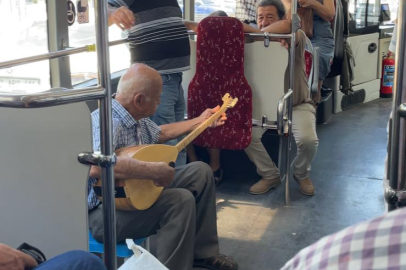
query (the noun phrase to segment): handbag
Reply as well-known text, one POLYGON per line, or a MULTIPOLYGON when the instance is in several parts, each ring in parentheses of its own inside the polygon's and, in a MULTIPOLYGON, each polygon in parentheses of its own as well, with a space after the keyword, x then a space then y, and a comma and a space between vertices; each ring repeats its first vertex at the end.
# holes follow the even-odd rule
POLYGON ((47 260, 44 254, 39 249, 28 244, 24 242, 24 243, 20 245, 17 249, 18 250, 34 258, 38 265, 39 265, 47 260))
POLYGON ((169 270, 165 266, 146 250, 140 246, 136 245, 132 239, 126 239, 127 247, 135 253, 127 260, 125 262, 118 270, 169 270))
POLYGON ((305 33, 308 38, 312 38, 313 36, 313 9, 309 8, 297 8, 297 13, 301 20, 301 28, 305 33))

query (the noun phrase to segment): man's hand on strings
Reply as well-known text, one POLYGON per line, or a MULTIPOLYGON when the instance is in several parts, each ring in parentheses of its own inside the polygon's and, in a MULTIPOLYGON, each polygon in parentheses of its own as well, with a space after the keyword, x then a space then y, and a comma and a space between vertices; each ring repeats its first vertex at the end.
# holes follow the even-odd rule
MULTIPOLYGON (((203 122, 217 112, 220 108, 220 106, 218 106, 216 107, 211 109, 207 109, 198 117, 200 117, 202 121, 200 122, 203 122)), ((227 120, 226 113, 222 113, 222 115, 210 126, 211 128, 218 127, 224 125, 225 121, 227 120)))

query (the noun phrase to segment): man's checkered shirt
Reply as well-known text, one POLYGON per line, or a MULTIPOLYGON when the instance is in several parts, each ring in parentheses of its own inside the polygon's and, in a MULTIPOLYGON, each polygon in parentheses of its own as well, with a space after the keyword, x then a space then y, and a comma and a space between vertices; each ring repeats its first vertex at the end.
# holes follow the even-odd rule
MULTIPOLYGON (((113 150, 129 146, 144 144, 154 144, 158 142, 161 129, 153 121, 148 118, 145 118, 138 121, 134 119, 124 107, 120 103, 113 99, 112 102, 113 136, 113 150)), ((99 114, 99 110, 95 110, 92 114, 93 142, 93 151, 100 151, 100 137, 99 114)), ((88 209, 90 210, 97 206, 100 202, 93 190, 93 184, 98 180, 94 178, 89 178, 88 183, 88 209)))
POLYGON ((251 22, 256 20, 256 15, 257 9, 256 11, 257 0, 238 0, 236 4, 236 18, 242 21, 247 21, 251 22))
POLYGON ((302 250, 285 265, 281 270, 386 270, 397 270, 406 269, 406 209, 402 209, 391 212, 388 214, 360 224, 349 227, 337 233, 325 237, 314 244, 302 250))

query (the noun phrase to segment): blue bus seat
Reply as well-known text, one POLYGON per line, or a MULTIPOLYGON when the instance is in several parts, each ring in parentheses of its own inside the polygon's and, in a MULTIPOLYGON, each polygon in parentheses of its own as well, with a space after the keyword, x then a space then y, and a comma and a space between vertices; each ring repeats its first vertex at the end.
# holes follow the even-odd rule
MULTIPOLYGON (((98 253, 103 254, 104 252, 104 244, 97 241, 92 235, 89 230, 89 252, 94 253, 98 253)), ((117 257, 126 258, 130 257, 133 255, 133 251, 128 249, 126 243, 124 242, 118 242, 116 246, 116 251, 117 257)), ((134 243, 138 245, 142 244, 143 243, 148 239, 146 238, 143 238, 139 239, 134 239, 134 243)))

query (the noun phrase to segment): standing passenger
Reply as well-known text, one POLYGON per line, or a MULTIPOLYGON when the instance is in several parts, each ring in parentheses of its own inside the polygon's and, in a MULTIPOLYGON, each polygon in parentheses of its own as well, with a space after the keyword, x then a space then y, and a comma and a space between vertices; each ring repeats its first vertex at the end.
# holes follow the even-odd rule
MULTIPOLYGON (((160 125, 182 121, 184 119, 185 105, 183 90, 181 85, 182 81, 182 72, 190 68, 190 51, 189 40, 187 30, 195 30, 197 26, 195 23, 182 21, 182 12, 176 0, 108 0, 109 4, 108 13, 108 18, 109 26, 115 24, 123 30, 129 29, 129 42, 131 58, 131 64, 138 63, 143 63, 158 71, 162 77, 163 85, 163 90, 161 98, 161 103, 152 118, 154 122, 160 125)), ((178 156, 177 165, 182 165, 186 163, 186 155, 184 151, 178 156)), ((178 138, 167 142, 171 145, 176 145, 178 138)))

